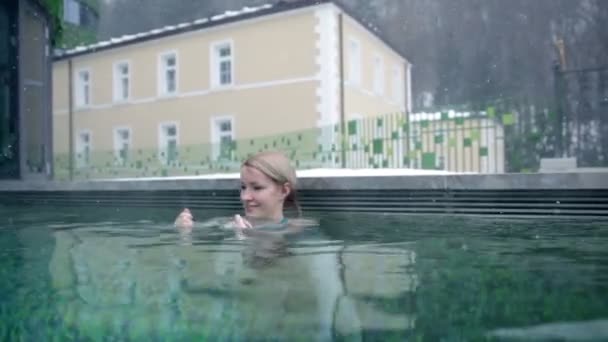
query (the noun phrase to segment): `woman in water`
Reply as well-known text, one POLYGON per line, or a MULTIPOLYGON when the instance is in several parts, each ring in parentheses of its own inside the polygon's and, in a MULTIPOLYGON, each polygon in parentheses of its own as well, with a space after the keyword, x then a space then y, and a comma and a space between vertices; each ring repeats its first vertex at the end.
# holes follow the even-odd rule
MULTIPOLYGON (((237 238, 242 239, 246 236, 273 237, 279 237, 300 231, 303 227, 315 224, 301 219, 287 219, 284 213, 285 209, 290 208, 295 210, 298 217, 302 213, 296 197, 296 190, 297 182, 296 173, 289 160, 285 155, 279 152, 261 152, 247 159, 242 165, 240 172, 241 187, 240 198, 244 208, 245 216, 237 214, 232 219, 225 227, 234 230, 237 238)), ((187 207, 180 213, 175 221, 175 226, 181 230, 191 230, 194 224, 193 215, 187 207)))

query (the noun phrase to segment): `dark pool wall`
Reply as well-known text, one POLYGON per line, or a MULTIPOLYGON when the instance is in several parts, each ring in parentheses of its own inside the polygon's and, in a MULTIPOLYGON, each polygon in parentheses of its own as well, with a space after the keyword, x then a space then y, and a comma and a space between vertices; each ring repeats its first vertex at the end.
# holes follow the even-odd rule
MULTIPOLYGON (((568 174, 529 174, 497 175, 352 177, 302 178, 299 184, 299 199, 304 210, 323 211, 355 211, 370 212, 514 215, 608 216, 608 173, 572 173, 568 174)), ((170 208, 225 209, 236 210, 240 208, 238 191, 239 183, 237 179, 218 179, 214 180, 198 179, 162 179, 141 181, 48 182, 0 182, 0 203, 6 205, 32 205, 36 204, 123 207, 157 207, 170 208)))

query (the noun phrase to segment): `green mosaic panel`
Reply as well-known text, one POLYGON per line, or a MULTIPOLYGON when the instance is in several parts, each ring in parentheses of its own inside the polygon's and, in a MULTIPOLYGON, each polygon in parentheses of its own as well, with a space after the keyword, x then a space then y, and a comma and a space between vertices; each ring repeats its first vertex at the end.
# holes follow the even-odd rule
POLYGON ((458 125, 464 125, 465 119, 466 118, 460 117, 456 118, 455 119, 455 124, 458 125))
POLYGON ((448 120, 449 120, 449 113, 447 112, 442 112, 441 115, 441 120, 445 121, 448 120))
POLYGON ((420 126, 423 128, 428 128, 430 123, 429 122, 428 120, 424 120, 420 122, 420 126))
MULTIPOLYGON (((269 149, 284 151, 297 166, 304 168, 334 166, 342 161, 340 151, 343 147, 348 150, 346 165, 356 165, 356 167, 380 167, 393 166, 392 163, 419 166, 423 164, 422 155, 423 144, 421 139, 433 140, 435 144, 446 144, 452 147, 471 147, 474 140, 479 140, 482 133, 479 128, 468 128, 470 122, 474 124, 477 119, 463 118, 456 118, 453 125, 467 123, 467 127, 455 128, 465 134, 466 139, 457 141, 460 137, 451 137, 443 131, 447 128, 455 129, 450 122, 448 128, 443 123, 439 131, 435 121, 409 123, 400 113, 392 113, 382 117, 368 118, 360 120, 351 120, 347 123, 345 135, 340 134, 340 125, 335 125, 263 137, 248 137, 244 140, 233 141, 223 149, 224 160, 212 160, 213 145, 205 144, 178 147, 174 154, 174 160, 168 165, 163 165, 159 159, 159 153, 156 148, 132 150, 127 154, 126 162, 119 165, 115 159, 113 151, 95 151, 91 156, 91 164, 75 171, 76 178, 87 179, 109 177, 135 177, 168 176, 238 171, 241 162, 252 154, 269 149), (406 155, 395 155, 400 145, 407 144, 410 138, 409 133, 411 123, 417 128, 424 126, 429 129, 419 132, 406 155), (319 138, 327 139, 321 144, 319 138)), ((66 179, 69 175, 68 157, 57 155, 54 164, 56 179, 66 179)), ((479 148, 479 155, 487 155, 487 148, 479 148)), ((431 156, 427 155, 424 165, 430 167, 431 156)), ((442 119, 446 118, 447 113, 442 113, 442 119)), ((503 120, 508 120, 508 116, 502 116, 503 120)))

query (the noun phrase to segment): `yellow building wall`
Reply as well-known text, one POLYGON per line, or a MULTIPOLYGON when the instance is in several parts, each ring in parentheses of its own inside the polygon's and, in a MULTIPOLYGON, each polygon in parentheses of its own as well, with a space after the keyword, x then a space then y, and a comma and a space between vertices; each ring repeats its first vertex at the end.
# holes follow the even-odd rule
POLYGON ((390 113, 405 112, 406 102, 405 68, 408 62, 378 38, 365 29, 352 18, 345 16, 343 23, 344 66, 345 82, 345 111, 347 119, 371 117, 390 113), (352 77, 350 67, 352 56, 349 42, 354 39, 360 44, 360 84, 352 84, 352 77), (383 93, 377 94, 374 90, 374 59, 376 55, 380 56, 384 64, 383 83, 383 93), (398 91, 402 101, 395 101, 393 94, 393 70, 396 66, 399 71, 399 78, 402 83, 402 88, 398 91))
MULTIPOLYGON (((80 70, 89 70, 91 80, 91 104, 85 108, 74 107, 73 116, 75 142, 80 131, 90 131, 92 160, 84 177, 89 178, 124 175, 124 170, 115 171, 114 128, 128 127, 131 131, 130 159, 128 176, 151 176, 202 173, 212 170, 234 168, 245 155, 265 149, 283 149, 302 167, 313 167, 336 158, 333 154, 318 154, 320 128, 319 98, 336 94, 318 94, 324 78, 319 63, 319 39, 329 32, 319 32, 318 7, 304 9, 126 45, 72 57, 74 76, 80 70), (211 118, 227 116, 233 119, 233 137, 236 141, 233 165, 224 166, 216 165, 210 160, 211 118), (211 50, 214 42, 232 42, 233 85, 220 88, 211 87, 211 50), (178 131, 179 161, 171 165, 162 165, 158 156, 160 123, 177 123, 178 131), (159 56, 172 51, 177 57, 177 94, 169 96, 159 95, 159 56), (114 67, 117 62, 129 62, 130 99, 116 103, 113 98, 114 67)), ((392 66, 397 65, 403 68, 406 61, 345 14, 344 27, 345 47, 349 37, 355 37, 361 42, 362 58, 362 84, 360 88, 345 85, 345 108, 346 120, 353 119, 351 113, 366 118, 382 115, 403 112, 404 105, 392 101, 392 66), (374 53, 380 53, 385 61, 384 96, 371 95, 373 58, 374 53)), ((69 131, 68 76, 67 59, 54 62, 54 133, 56 169, 66 175, 69 131)), ((401 165, 401 146, 390 147, 392 158, 401 165)), ((372 144, 372 136, 358 136, 359 146, 372 144)), ((374 166, 386 165, 386 158, 376 155, 374 166)), ((366 153, 361 159, 369 160, 366 153)))

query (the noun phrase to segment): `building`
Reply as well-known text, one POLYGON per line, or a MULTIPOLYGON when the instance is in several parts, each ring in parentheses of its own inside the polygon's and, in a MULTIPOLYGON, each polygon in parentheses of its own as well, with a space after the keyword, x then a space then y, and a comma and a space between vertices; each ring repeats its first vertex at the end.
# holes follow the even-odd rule
POLYGON ((405 113, 411 106, 410 62, 365 24, 331 1, 302 0, 242 9, 207 18, 67 50, 55 59, 53 77, 54 96, 53 100, 55 161, 58 178, 91 178, 125 176, 153 176, 203 173, 236 168, 247 154, 270 148, 286 150, 300 167, 311 167, 324 161, 340 165, 344 157, 335 153, 343 142, 335 132, 345 131, 348 121, 389 113, 405 113))
POLYGON ((97 33, 99 21, 99 0, 63 0, 63 30, 61 38, 57 45, 58 48, 71 48, 80 44, 91 44, 97 41, 97 33))
POLYGON ((51 99, 51 64, 49 40, 51 33, 49 11, 37 1, 31 0, 0 1, 0 179, 46 179, 52 176, 52 124, 50 107, 51 99))

